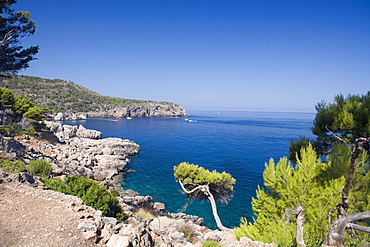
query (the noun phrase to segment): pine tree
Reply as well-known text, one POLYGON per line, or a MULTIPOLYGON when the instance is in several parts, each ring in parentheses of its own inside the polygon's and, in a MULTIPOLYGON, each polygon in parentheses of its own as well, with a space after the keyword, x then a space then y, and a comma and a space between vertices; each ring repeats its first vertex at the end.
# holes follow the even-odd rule
POLYGON ((212 207, 212 211, 218 228, 221 230, 229 230, 223 226, 217 212, 217 209, 215 199, 225 203, 229 200, 232 195, 233 190, 233 186, 236 181, 229 173, 224 172, 220 173, 215 170, 211 171, 198 166, 199 165, 190 164, 186 162, 183 162, 174 167, 175 174, 174 172, 175 179, 179 182, 184 192, 188 195, 189 198, 196 199, 206 199, 210 201, 212 207))
MULTIPOLYGON (((263 174, 264 182, 264 187, 259 187, 256 193, 256 198, 252 198, 252 209, 257 218, 252 222, 248 222, 242 218, 240 226, 236 230, 237 237, 247 236, 254 240, 261 241, 267 243, 273 242, 279 246, 296 246, 295 238, 296 234, 295 222, 292 222, 283 227, 281 220, 285 218, 285 209, 296 208, 299 203, 304 210, 305 218, 305 225, 304 236, 307 246, 319 246, 324 241, 327 234, 328 216, 328 212, 341 202, 341 194, 349 168, 351 154, 346 146, 342 145, 335 147, 334 152, 326 158, 326 163, 318 157, 311 144, 306 147, 302 148, 296 165, 291 164, 286 157, 281 158, 276 165, 272 158, 265 166, 265 170, 263 174)), ((370 183, 370 176, 368 172, 368 165, 366 161, 367 154, 362 153, 359 160, 355 178, 350 196, 351 206, 349 213, 365 211, 370 209, 370 200, 367 189, 370 183)))

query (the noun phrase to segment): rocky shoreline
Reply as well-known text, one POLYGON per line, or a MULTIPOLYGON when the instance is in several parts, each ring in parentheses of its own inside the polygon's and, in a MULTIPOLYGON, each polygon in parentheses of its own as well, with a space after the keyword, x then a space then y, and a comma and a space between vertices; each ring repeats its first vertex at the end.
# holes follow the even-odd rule
MULTIPOLYGON (((0 137, 0 148, 9 159, 22 159, 26 162, 33 159, 44 158, 53 164, 52 176, 57 177, 68 175, 79 175, 91 178, 104 185, 109 189, 115 189, 121 194, 118 198, 121 206, 126 216, 126 220, 119 224, 115 218, 103 217, 100 212, 82 204, 82 199, 74 198, 72 203, 66 207, 81 213, 77 229, 82 232, 85 239, 100 246, 133 246, 159 246, 163 247, 182 246, 202 246, 201 241, 212 240, 217 241, 226 247, 230 246, 241 247, 272 246, 244 238, 237 242, 232 231, 214 231, 202 226, 203 219, 196 216, 191 216, 179 213, 169 213, 165 211, 165 204, 154 201, 151 196, 141 196, 131 190, 124 191, 119 184, 113 178, 125 169, 130 156, 135 155, 139 152, 140 146, 132 141, 118 138, 102 138, 102 132, 86 129, 82 126, 76 126, 64 125, 60 123, 47 121, 46 124, 52 133, 44 133, 43 141, 27 136, 14 138, 0 137), (144 209, 154 215, 154 219, 145 219, 135 214, 140 209, 144 209), (85 216, 82 212, 88 212, 85 216)), ((42 195, 45 191, 45 187, 38 177, 26 173, 8 174, 0 170, 0 186, 6 186, 5 190, 26 190, 22 186, 26 186, 28 190, 33 190, 32 195, 42 195)), ((65 197, 71 197, 55 191, 54 197, 62 201, 68 201, 65 197)))
POLYGON ((88 118, 100 118, 104 117, 125 118, 150 117, 183 117, 188 116, 184 108, 178 105, 172 104, 156 104, 152 103, 150 104, 135 106, 120 106, 108 107, 97 111, 70 113, 71 112, 64 113, 60 112, 54 115, 50 115, 50 118, 55 121, 72 120, 84 120, 88 118))

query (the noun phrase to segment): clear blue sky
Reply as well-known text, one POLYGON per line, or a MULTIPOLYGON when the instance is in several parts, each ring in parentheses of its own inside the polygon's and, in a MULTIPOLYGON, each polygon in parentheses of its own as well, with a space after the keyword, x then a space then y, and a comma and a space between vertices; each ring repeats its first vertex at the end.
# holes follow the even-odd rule
POLYGON ((188 109, 297 111, 314 111, 315 104, 322 100, 331 102, 336 94, 366 94, 370 89, 370 1, 312 0, 270 0, 169 0, 165 1, 157 0, 19 0, 13 7, 17 10, 29 10, 38 27, 35 35, 22 40, 23 46, 40 45, 40 50, 37 61, 33 61, 30 68, 19 73, 46 78, 58 78, 72 81, 104 95, 129 98, 176 102, 188 109))

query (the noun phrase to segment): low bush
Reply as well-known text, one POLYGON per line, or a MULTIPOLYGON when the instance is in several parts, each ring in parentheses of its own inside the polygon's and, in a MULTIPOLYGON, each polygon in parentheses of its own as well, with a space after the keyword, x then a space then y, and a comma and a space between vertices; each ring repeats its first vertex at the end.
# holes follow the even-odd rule
POLYGON ((134 215, 136 218, 140 218, 139 217, 146 220, 149 220, 157 218, 157 216, 156 216, 149 211, 143 208, 139 208, 139 210, 134 213, 134 215))
POLYGON ((89 178, 78 176, 71 176, 64 179, 52 179, 42 178, 45 185, 51 189, 64 193, 80 197, 86 205, 93 207, 97 210, 102 210, 103 216, 114 217, 120 222, 122 222, 125 216, 120 206, 118 200, 113 196, 117 193, 112 193, 107 190, 103 185, 97 183, 93 180, 89 178))
POLYGON ((13 137, 22 134, 22 130, 18 127, 14 125, 3 125, 1 126, 0 127, 0 134, 9 137, 13 137))
POLYGON ((43 159, 38 159, 36 160, 32 160, 30 161, 28 170, 33 174, 39 176, 44 176, 49 175, 52 169, 51 163, 43 159))
POLYGON ((203 247, 221 247, 223 246, 219 243, 214 241, 205 241, 203 242, 202 243, 203 247))
POLYGON ((5 171, 9 173, 13 173, 26 172, 27 170, 25 167, 24 163, 20 161, 16 161, 14 162, 4 159, 0 159, 0 167, 4 169, 5 171))
POLYGON ((197 231, 196 230, 194 227, 194 225, 189 223, 183 223, 185 224, 180 224, 178 227, 178 231, 184 233, 185 237, 190 240, 193 240, 196 236, 197 231))

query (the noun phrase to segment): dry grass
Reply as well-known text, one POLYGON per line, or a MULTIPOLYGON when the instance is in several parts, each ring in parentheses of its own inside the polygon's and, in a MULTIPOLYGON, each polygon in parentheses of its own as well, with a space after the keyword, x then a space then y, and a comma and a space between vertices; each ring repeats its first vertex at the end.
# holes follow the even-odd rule
POLYGON ((156 216, 146 209, 142 208, 141 208, 133 214, 137 218, 141 217, 140 218, 142 219, 149 220, 157 218, 157 216, 156 216))

